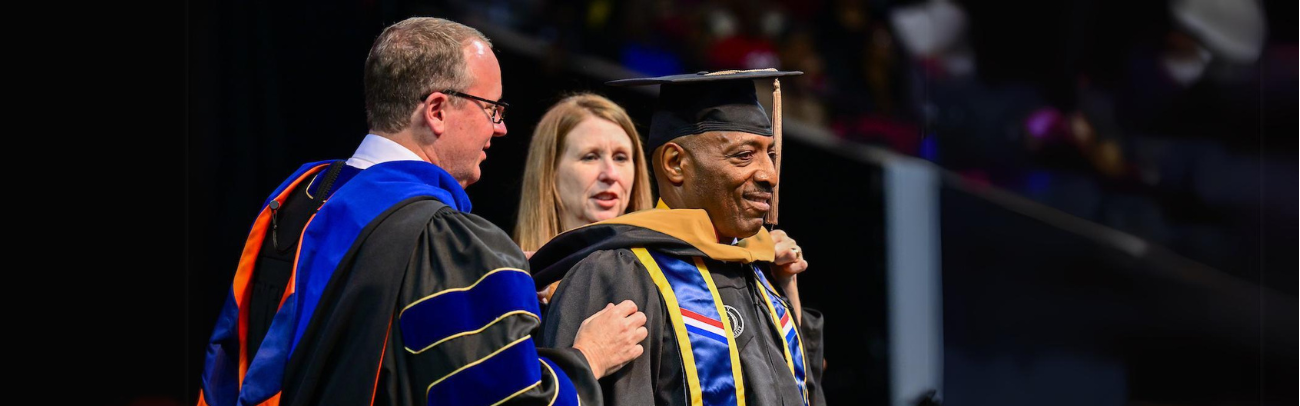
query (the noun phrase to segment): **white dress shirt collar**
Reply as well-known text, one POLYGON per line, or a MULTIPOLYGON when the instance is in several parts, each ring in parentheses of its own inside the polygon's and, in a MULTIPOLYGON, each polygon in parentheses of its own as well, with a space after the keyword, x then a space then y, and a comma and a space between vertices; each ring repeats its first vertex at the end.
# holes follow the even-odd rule
POLYGON ((368 134, 358 147, 353 156, 346 161, 347 165, 363 170, 373 165, 385 162, 410 160, 423 161, 417 154, 398 143, 385 137, 374 134, 368 134))

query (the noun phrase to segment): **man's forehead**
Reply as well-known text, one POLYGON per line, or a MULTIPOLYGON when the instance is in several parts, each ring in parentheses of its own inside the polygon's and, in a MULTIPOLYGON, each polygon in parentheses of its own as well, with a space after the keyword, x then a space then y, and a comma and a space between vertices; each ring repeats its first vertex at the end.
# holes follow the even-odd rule
POLYGON ((769 136, 733 131, 714 131, 680 137, 670 142, 680 146, 686 151, 723 150, 745 146, 750 146, 760 148, 766 148, 771 146, 773 138, 769 136))
POLYGON ((486 44, 482 41, 478 39, 470 39, 465 46, 465 50, 469 55, 479 57, 485 57, 492 54, 491 47, 486 44))
POLYGON ((697 137, 702 137, 700 141, 705 142, 724 147, 739 145, 765 145, 770 144, 773 138, 770 136, 737 131, 717 131, 713 132, 709 132, 698 135, 697 137))
MULTIPOLYGON (((501 72, 498 62, 491 47, 479 40, 475 39, 467 42, 463 48, 472 80, 470 88, 475 88, 494 93, 499 93, 501 72)), ((494 98, 500 96, 498 94, 484 95, 484 97, 494 98)))
POLYGON ((463 50, 467 63, 473 68, 477 66, 486 67, 497 67, 497 59, 494 53, 490 47, 481 41, 477 40, 472 40, 464 44, 463 50))

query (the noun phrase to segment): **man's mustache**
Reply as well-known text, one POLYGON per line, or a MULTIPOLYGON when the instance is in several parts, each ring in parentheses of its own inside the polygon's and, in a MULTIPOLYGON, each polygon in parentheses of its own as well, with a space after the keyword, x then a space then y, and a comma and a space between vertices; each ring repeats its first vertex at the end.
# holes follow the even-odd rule
POLYGON ((768 187, 760 186, 755 188, 749 189, 743 192, 743 196, 747 198, 755 198, 770 199, 773 194, 773 187, 768 187))

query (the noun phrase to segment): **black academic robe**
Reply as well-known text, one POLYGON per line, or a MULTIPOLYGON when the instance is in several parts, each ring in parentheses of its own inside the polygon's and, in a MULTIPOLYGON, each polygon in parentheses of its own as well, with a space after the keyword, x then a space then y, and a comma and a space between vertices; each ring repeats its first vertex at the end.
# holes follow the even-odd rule
POLYGON ((512 404, 600 404, 600 390, 585 358, 578 350, 537 348, 531 336, 540 323, 533 284, 524 255, 502 230, 469 212, 469 199, 447 172, 423 161, 384 162, 365 170, 337 191, 306 226, 288 295, 251 367, 239 376, 238 402, 227 401, 229 391, 206 390, 200 403, 227 404, 339 405, 512 404))
MULTIPOLYGON (((627 217, 645 216, 643 212, 580 228, 558 236, 537 252, 531 260, 539 288, 563 277, 542 320, 541 341, 544 346, 570 346, 577 330, 585 317, 609 304, 631 299, 646 314, 648 335, 644 354, 600 382, 606 403, 614 405, 689 405, 682 360, 662 296, 645 268, 629 248, 640 247, 680 257, 700 256, 704 258, 723 303, 740 314, 740 323, 733 322, 733 335, 738 346, 747 406, 802 405, 800 392, 784 359, 781 337, 767 313, 758 282, 748 264, 758 258, 703 251, 701 247, 724 245, 694 237, 707 236, 712 239, 712 227, 702 210, 655 210, 655 220, 639 221, 627 217), (694 221, 663 221, 666 212, 693 212, 694 221), (697 228, 694 232, 670 231, 673 235, 649 228, 677 228, 683 224, 697 228)), ((800 330, 807 359, 810 405, 824 405, 820 383, 822 358, 822 317, 818 311, 804 309, 800 330)), ((759 266, 764 269, 771 264, 759 261, 759 266)))

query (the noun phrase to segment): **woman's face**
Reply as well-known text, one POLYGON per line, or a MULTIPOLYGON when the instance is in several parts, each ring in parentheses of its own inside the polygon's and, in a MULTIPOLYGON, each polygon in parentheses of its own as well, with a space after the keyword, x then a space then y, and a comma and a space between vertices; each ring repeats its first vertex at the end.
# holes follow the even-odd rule
POLYGON ((595 117, 588 117, 574 128, 567 136, 562 146, 556 169, 556 183, 561 205, 560 216, 561 226, 566 230, 615 217, 623 213, 627 207, 636 169, 633 159, 632 142, 627 133, 618 125, 610 121, 595 117))

